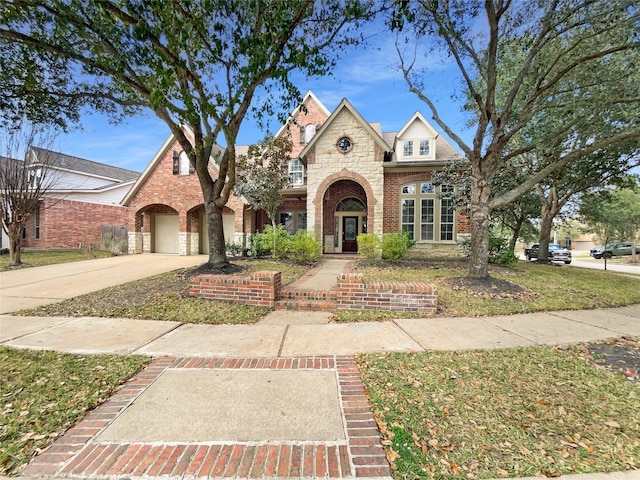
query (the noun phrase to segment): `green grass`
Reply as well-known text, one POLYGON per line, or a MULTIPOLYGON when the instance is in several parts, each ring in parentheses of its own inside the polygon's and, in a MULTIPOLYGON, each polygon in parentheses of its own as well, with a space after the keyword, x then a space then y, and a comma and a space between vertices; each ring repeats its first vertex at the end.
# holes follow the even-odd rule
MULTIPOLYGON (((21 258, 23 265, 21 268, 33 266, 40 266, 64 263, 108 257, 111 256, 111 252, 101 251, 91 251, 83 249, 73 250, 28 251, 21 252, 21 258)), ((15 269, 16 267, 8 268, 9 256, 7 253, 0 255, 0 271, 15 269)))
MULTIPOLYGON (((18 315, 41 316, 73 316, 117 317, 171 321, 202 324, 248 324, 257 322, 269 311, 268 307, 250 306, 191 297, 188 295, 189 281, 185 270, 178 270, 90 293, 57 303, 19 312, 18 315)), ((281 272, 283 285, 289 284, 307 272, 308 267, 270 260, 236 259, 233 263, 244 268, 243 274, 263 270, 277 270, 281 272)))
POLYGON ((116 388, 143 368, 149 362, 147 357, 105 355, 87 356, 64 354, 47 351, 16 350, 0 347, 0 419, 0 475, 17 475, 26 465, 36 452, 44 450, 86 413, 106 400, 116 388))
MULTIPOLYGON (((493 278, 507 281, 522 288, 522 295, 488 295, 476 294, 464 289, 454 289, 446 282, 455 277, 464 277, 468 274, 463 263, 455 261, 443 261, 426 264, 401 264, 397 266, 359 264, 354 271, 364 274, 364 281, 398 281, 434 283, 438 297, 438 316, 477 316, 504 315, 554 310, 606 308, 640 303, 640 278, 632 278, 614 273, 568 266, 539 265, 533 262, 520 262, 513 268, 491 266, 490 273, 493 278)), ((400 317, 397 313, 377 312, 370 313, 346 311, 336 314, 336 321, 374 321, 400 317)))
POLYGON ((597 368, 580 359, 549 347, 528 348, 467 352, 436 352, 407 354, 361 355, 358 361, 395 477, 399 479, 432 478, 487 478, 562 475, 566 474, 626 470, 640 467, 640 388, 620 376, 597 368))

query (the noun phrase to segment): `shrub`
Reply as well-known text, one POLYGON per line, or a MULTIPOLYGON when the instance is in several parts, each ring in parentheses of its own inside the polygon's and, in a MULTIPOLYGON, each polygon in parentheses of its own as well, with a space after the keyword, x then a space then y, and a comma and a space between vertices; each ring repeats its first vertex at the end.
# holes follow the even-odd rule
MULTIPOLYGON (((489 263, 499 263, 502 265, 511 265, 517 262, 517 258, 514 253, 514 252, 507 249, 508 245, 507 240, 503 238, 491 236, 489 239, 488 252, 488 259, 489 263)), ((458 245, 462 250, 465 256, 469 257, 471 252, 471 237, 466 237, 458 242, 458 245)))
POLYGON ((227 240, 226 242, 225 240, 225 247, 226 251, 230 253, 232 256, 237 257, 243 255, 245 249, 243 248, 242 244, 237 243, 235 242, 231 242, 227 240))
POLYGON ((315 263, 320 259, 322 245, 320 241, 316 240, 311 233, 303 230, 299 230, 293 235, 289 241, 289 255, 290 259, 299 264, 315 263))
POLYGON ((112 256, 117 256, 126 252, 128 248, 128 240, 116 237, 115 237, 110 233, 105 233, 102 240, 103 240, 104 250, 109 251, 112 256))
POLYGON ((263 233, 254 234, 250 239, 252 255, 256 257, 263 257, 271 254, 273 258, 284 258, 290 248, 291 236, 285 229, 284 226, 279 224, 275 229, 271 226, 266 226, 263 233))
POLYGON ((510 266, 518 263, 519 259, 515 254, 513 250, 504 250, 499 254, 498 259, 498 263, 503 266, 510 266))
POLYGON ((363 234, 357 236, 358 251, 359 255, 371 262, 373 262, 379 259, 381 255, 382 249, 380 238, 376 234, 370 233, 363 234))
POLYGON ((407 234, 399 232, 392 233, 383 234, 382 243, 382 257, 392 262, 396 262, 405 255, 411 246, 412 243, 407 234))

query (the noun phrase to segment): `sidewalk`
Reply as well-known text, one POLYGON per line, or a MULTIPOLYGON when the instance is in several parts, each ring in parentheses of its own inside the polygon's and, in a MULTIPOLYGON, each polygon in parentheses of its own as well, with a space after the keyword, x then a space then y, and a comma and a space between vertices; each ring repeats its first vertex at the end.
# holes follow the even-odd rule
MULTIPOLYGON (((626 335, 640 336, 640 305, 596 311, 564 311, 499 317, 400 319, 390 322, 342 324, 328 324, 328 313, 275 311, 255 325, 197 325, 146 320, 87 318, 49 318, 0 316, 0 345, 17 348, 48 349, 78 353, 142 354, 154 357, 150 365, 32 462, 22 477, 93 478, 165 477, 169 479, 222 478, 390 478, 391 474, 353 355, 362 352, 483 349, 590 341, 626 335)), ((2 301, 14 297, 15 304, 51 300, 47 295, 18 297, 18 292, 27 292, 29 284, 38 286, 83 274, 94 289, 108 279, 92 276, 86 267, 57 268, 51 281, 33 271, 31 280, 7 285, 2 276, 2 301)), ((307 288, 328 288, 347 260, 332 259, 303 281, 307 288)), ((131 272, 121 276, 140 274, 141 263, 155 263, 154 269, 166 268, 186 257, 140 256, 131 259, 131 272)), ((627 472, 570 476, 572 480, 639 480, 640 472, 627 472)), ((113 276, 105 264, 98 269, 113 276)), ((201 264, 202 258, 189 260, 201 264)))

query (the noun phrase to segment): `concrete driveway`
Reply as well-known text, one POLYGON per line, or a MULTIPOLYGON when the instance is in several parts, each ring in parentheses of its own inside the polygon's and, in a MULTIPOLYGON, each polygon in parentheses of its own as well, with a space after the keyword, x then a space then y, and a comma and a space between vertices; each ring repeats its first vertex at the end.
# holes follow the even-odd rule
POLYGON ((45 266, 25 268, 18 270, 0 272, 0 314, 7 314, 20 310, 49 304, 94 291, 181 268, 187 268, 205 263, 208 259, 207 255, 184 256, 157 254, 144 254, 140 255, 128 255, 45 266))

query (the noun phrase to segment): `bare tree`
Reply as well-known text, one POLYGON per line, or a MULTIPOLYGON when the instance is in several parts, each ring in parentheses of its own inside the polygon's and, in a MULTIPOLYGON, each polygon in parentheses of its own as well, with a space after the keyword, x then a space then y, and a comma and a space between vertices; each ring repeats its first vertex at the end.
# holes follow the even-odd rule
POLYGON ((55 135, 44 127, 28 124, 24 125, 6 130, 0 136, 0 152, 5 153, 4 157, 0 156, 0 212, 2 227, 9 240, 9 266, 18 266, 22 264, 21 255, 23 232, 29 222, 43 207, 43 200, 47 193, 54 188, 57 179, 56 170, 52 169, 52 157, 48 154, 48 150, 41 150, 37 156, 31 149, 36 146, 52 146, 55 135), (20 155, 25 160, 19 160, 20 155))

